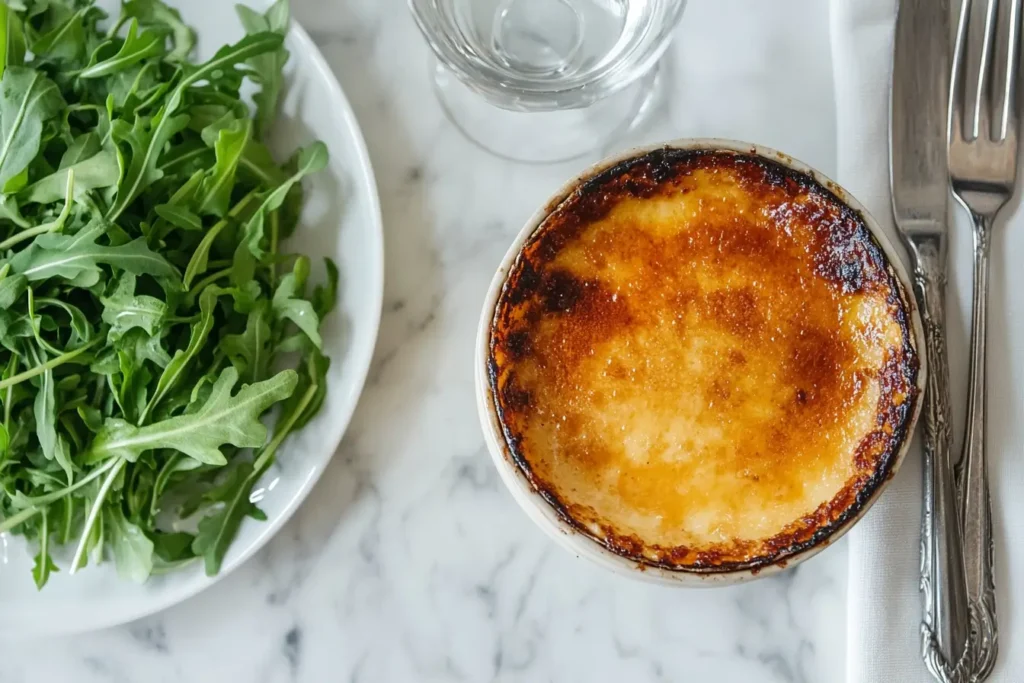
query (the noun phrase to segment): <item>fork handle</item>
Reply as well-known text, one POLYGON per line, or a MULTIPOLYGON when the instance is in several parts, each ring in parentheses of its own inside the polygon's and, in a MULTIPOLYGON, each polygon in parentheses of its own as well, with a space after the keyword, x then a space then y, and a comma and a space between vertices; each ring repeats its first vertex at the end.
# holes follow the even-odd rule
POLYGON ((988 284, 990 241, 994 215, 984 215, 971 211, 974 237, 974 283, 967 414, 963 452, 956 471, 961 530, 963 538, 965 574, 970 616, 970 629, 968 650, 973 661, 971 681, 983 681, 991 672, 995 664, 998 647, 993 568, 994 542, 985 440, 986 424, 986 343, 988 284))
POLYGON ((923 425, 924 485, 921 545, 921 587, 924 603, 923 621, 921 627, 923 657, 929 671, 940 683, 960 683, 966 681, 967 663, 964 655, 969 622, 953 469, 951 419, 948 362, 945 337, 945 247, 943 238, 914 240, 910 244, 914 262, 914 283, 925 334, 925 350, 929 369, 923 407, 923 425))

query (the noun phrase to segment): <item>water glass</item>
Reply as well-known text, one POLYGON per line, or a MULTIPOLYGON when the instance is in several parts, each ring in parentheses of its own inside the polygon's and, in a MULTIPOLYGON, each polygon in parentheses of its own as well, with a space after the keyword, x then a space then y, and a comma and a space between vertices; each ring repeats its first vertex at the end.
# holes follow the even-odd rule
POLYGON ((686 0, 409 0, 411 12, 437 58, 432 67, 436 92, 450 119, 470 138, 495 154, 521 161, 547 162, 576 157, 601 147, 628 130, 649 97, 656 79, 657 63, 682 12, 686 0))

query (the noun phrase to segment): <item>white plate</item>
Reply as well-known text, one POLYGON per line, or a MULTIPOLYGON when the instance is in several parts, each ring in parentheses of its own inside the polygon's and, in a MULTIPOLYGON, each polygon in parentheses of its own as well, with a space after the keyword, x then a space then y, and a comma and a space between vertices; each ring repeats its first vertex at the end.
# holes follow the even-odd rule
MULTIPOLYGON (((371 166, 356 119, 340 86, 318 50, 302 28, 294 24, 285 42, 292 55, 287 68, 287 86, 272 142, 276 152, 285 154, 315 139, 324 140, 331 153, 330 167, 309 181, 302 224, 288 246, 313 256, 330 255, 337 261, 341 274, 338 310, 324 323, 323 340, 326 353, 332 358, 327 398, 321 414, 303 430, 288 440, 278 456, 279 464, 260 482, 266 491, 260 505, 269 518, 267 522, 245 521, 217 577, 207 578, 199 562, 179 573, 154 578, 142 586, 120 580, 110 563, 69 576, 66 571, 53 575, 43 591, 37 591, 30 576, 31 558, 20 537, 0 536, 0 637, 67 633, 105 627, 137 619, 180 602, 213 584, 251 556, 281 527, 300 504, 332 456, 351 417, 368 370, 378 329, 383 289, 383 241, 379 202, 371 166)), ((185 20, 198 31, 198 57, 209 58, 221 45, 241 39, 243 32, 231 3, 218 0, 176 0, 185 20)), ((266 6, 268 0, 248 0, 252 7, 266 6)))

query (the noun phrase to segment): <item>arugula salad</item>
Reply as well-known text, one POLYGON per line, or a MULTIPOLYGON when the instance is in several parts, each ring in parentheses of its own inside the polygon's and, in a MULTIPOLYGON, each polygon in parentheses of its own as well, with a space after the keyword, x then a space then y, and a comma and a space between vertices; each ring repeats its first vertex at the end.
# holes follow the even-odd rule
POLYGON ((201 559, 208 574, 216 574, 244 518, 265 518, 250 500, 256 482, 272 463, 285 437, 308 422, 324 402, 328 361, 321 351, 320 322, 335 306, 338 269, 283 250, 282 243, 296 228, 302 203, 301 180, 327 165, 327 148, 317 141, 279 164, 264 143, 274 120, 288 54, 282 42, 289 22, 288 0, 280 0, 264 15, 239 5, 238 13, 247 35, 202 64, 191 61, 195 35, 178 12, 159 0, 123 0, 118 16, 110 16, 87 0, 0 0, 0 532, 23 535, 35 554, 33 577, 40 589, 55 571, 71 571, 112 559, 120 575, 137 582, 201 559), (313 267, 326 269, 322 287, 308 282, 313 267), (277 416, 271 431, 262 422, 272 410, 277 416))

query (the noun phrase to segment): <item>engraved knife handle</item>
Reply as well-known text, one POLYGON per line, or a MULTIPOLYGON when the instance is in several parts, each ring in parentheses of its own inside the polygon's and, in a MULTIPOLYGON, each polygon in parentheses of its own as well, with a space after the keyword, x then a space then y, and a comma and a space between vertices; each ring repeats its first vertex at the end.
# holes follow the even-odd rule
POLYGON ((983 215, 970 211, 974 232, 974 283, 967 414, 963 452, 956 473, 960 520, 964 552, 964 567, 970 619, 970 627, 968 648, 972 662, 972 682, 985 680, 995 665, 998 648, 994 587, 992 514, 988 478, 988 468, 985 444, 986 418, 986 325, 990 239, 994 215, 983 215))
POLYGON ((965 657, 969 618, 951 450, 952 431, 945 330, 945 249, 941 238, 915 240, 910 244, 914 257, 914 284, 920 307, 925 336, 928 372, 923 411, 924 478, 921 547, 921 589, 924 601, 924 613, 921 628, 923 657, 930 673, 941 683, 966 683, 969 667, 965 657))

